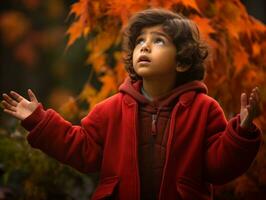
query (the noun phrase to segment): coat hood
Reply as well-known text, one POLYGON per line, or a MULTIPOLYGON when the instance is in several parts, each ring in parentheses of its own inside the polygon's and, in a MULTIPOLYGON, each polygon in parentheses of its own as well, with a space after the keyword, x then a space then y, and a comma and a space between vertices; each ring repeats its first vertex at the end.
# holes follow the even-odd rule
POLYGON ((141 92, 141 89, 143 81, 141 80, 134 82, 131 81, 130 77, 127 77, 124 81, 120 86, 118 91, 129 95, 139 103, 142 104, 150 104, 156 107, 168 107, 176 103, 179 97, 182 104, 183 102, 184 104, 188 103, 195 94, 196 93, 203 93, 207 94, 208 90, 206 85, 201 81, 192 81, 188 83, 182 85, 175 88, 166 94, 159 97, 155 98, 151 101, 146 98, 141 92))

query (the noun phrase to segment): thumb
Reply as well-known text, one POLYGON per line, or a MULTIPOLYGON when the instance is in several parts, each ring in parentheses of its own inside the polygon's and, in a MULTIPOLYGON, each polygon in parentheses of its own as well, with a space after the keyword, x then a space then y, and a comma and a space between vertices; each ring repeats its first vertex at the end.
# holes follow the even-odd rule
POLYGON ((245 109, 247 105, 247 97, 246 93, 242 93, 241 96, 241 109, 245 109))
POLYGON ((38 103, 38 101, 35 95, 30 88, 29 90, 28 88, 28 94, 31 102, 35 102, 38 103))

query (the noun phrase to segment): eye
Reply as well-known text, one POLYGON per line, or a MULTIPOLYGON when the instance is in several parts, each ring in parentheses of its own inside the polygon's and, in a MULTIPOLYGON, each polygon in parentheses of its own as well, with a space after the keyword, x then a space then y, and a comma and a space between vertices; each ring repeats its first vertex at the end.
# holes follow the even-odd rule
POLYGON ((165 41, 161 38, 156 38, 154 42, 157 44, 161 44, 159 45, 165 44, 165 41))
POLYGON ((138 40, 137 38, 135 45, 143 44, 144 43, 144 39, 143 38, 139 38, 138 40))

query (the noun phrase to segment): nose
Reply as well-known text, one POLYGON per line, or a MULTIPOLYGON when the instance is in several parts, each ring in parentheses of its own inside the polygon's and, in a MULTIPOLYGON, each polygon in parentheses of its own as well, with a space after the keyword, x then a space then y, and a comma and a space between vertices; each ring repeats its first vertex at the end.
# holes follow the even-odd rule
POLYGON ((145 41, 141 47, 140 51, 143 52, 150 52, 151 50, 150 46, 146 40, 146 43, 145 41))

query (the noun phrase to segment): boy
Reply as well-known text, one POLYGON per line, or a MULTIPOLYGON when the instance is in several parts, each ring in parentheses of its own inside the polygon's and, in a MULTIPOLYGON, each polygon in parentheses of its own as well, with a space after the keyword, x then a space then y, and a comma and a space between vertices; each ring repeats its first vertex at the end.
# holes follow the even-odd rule
POLYGON ((227 122, 220 106, 215 100, 206 95, 207 89, 202 80, 204 76, 204 61, 207 56, 207 48, 200 42, 198 28, 189 20, 169 11, 161 9, 149 9, 138 13, 130 20, 124 36, 124 50, 126 54, 125 63, 129 76, 119 88, 119 93, 97 104, 81 122, 81 126, 75 126, 65 120, 52 109, 44 110, 31 90, 28 91, 30 102, 12 90, 10 95, 3 94, 4 99, 3 103, 5 112, 21 120, 21 124, 31 133, 26 137, 32 146, 40 149, 49 155, 85 173, 89 172, 100 171, 100 181, 92 199, 98 199, 147 200, 151 199, 170 200, 176 199, 193 200, 207 200, 212 198, 212 184, 223 184, 235 178, 245 172, 252 162, 259 148, 261 140, 261 134, 259 130, 252 122, 259 112, 259 95, 258 88, 253 89, 248 101, 246 94, 242 94, 240 114, 227 122))

